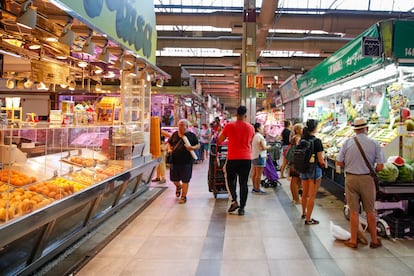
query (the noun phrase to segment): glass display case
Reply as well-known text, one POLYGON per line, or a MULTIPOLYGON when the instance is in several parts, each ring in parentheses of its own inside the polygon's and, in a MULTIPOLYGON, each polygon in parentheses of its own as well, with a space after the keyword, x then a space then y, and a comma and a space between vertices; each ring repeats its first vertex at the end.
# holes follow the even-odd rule
POLYGON ((16 274, 30 272, 69 246, 68 240, 74 241, 87 231, 105 220, 147 188, 155 168, 160 161, 145 154, 144 149, 150 145, 144 141, 142 131, 131 125, 110 126, 106 125, 67 127, 52 127, 47 124, 37 124, 36 126, 17 128, 8 127, 0 130, 0 249, 0 272, 7 274, 16 274))

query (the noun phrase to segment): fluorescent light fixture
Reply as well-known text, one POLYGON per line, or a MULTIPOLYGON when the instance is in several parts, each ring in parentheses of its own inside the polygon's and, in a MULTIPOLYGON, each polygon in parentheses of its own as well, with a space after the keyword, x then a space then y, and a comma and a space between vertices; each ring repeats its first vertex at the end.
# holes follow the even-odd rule
POLYGON ((0 53, 3 54, 4 54, 18 58, 20 58, 22 57, 18 54, 7 51, 0 49, 0 53))
POLYGON ((30 29, 34 29, 36 27, 37 17, 37 11, 31 7, 27 7, 34 2, 32 1, 34 0, 27 0, 22 6, 22 14, 16 19, 16 23, 20 26, 30 29))

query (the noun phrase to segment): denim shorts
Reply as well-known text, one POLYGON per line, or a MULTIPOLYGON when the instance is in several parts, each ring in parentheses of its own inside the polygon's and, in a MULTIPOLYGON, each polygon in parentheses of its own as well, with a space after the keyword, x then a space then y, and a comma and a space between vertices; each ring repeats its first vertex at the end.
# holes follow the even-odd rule
POLYGON ((318 179, 322 177, 322 170, 319 166, 315 164, 316 165, 316 169, 313 169, 306 173, 300 173, 300 178, 303 180, 314 179, 318 179))
POLYGON ((253 166, 260 167, 265 167, 266 159, 267 158, 259 156, 258 158, 252 160, 252 162, 253 166))

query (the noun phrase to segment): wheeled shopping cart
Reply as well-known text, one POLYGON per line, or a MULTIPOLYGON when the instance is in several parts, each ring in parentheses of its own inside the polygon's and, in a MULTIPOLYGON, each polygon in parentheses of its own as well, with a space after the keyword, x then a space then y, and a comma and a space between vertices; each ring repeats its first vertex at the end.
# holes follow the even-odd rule
POLYGON ((265 166, 263 171, 264 179, 261 180, 261 185, 266 188, 271 187, 276 187, 281 185, 277 171, 273 161, 271 158, 270 154, 268 153, 266 162, 266 166, 265 166))
POLYGON ((270 157, 276 169, 276 170, 280 170, 280 166, 279 166, 278 162, 281 156, 281 150, 282 146, 281 142, 268 142, 268 145, 271 146, 269 150, 268 151, 268 157, 270 157))
MULTIPOLYGON (((387 183, 381 182, 377 194, 375 205, 377 213, 377 221, 376 223, 378 234, 383 237, 394 238, 414 237, 414 214, 407 213, 408 206, 408 202, 414 198, 414 183, 403 183, 399 182, 391 183, 387 183)), ((360 216, 360 222, 366 229, 367 225, 366 216, 361 207, 360 216)), ((348 205, 344 204, 344 215, 349 220, 350 211, 348 205)))
POLYGON ((225 181, 225 177, 223 168, 225 163, 227 159, 227 145, 221 145, 211 144, 210 147, 209 165, 208 176, 208 183, 209 191, 213 193, 215 199, 218 194, 228 194, 225 181))

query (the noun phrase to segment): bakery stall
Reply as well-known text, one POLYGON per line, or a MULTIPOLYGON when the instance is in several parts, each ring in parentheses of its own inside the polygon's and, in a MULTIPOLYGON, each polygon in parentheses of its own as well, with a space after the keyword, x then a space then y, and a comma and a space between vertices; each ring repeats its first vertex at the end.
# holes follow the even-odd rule
POLYGON ((35 127, 17 129, 21 136, 40 137, 34 143, 43 145, 44 152, 40 156, 29 158, 9 138, 6 142, 3 138, 12 136, 16 129, 9 128, 0 130, 1 140, 1 160, 2 164, 0 190, 0 270, 4 275, 28 274, 48 261, 116 212, 134 198, 147 189, 152 174, 159 161, 144 153, 145 142, 136 135, 132 135, 133 129, 117 126, 51 127, 39 125, 35 127), (95 137, 94 142, 82 140, 85 135, 89 137, 95 137), (117 146, 122 143, 122 152, 117 146))
POLYGON ((160 160, 150 154, 150 133, 151 83, 160 78, 169 78, 168 74, 154 66, 156 45, 155 15, 152 2, 134 3, 130 1, 104 2, 105 9, 92 9, 88 2, 76 1, 12 1, 2 8, 2 36, 0 46, 5 56, 3 79, 0 83, 0 91, 7 100, 0 113, 0 275, 32 275, 50 261, 78 242, 128 204, 148 190, 151 177, 160 160), (118 9, 128 9, 144 21, 131 26, 118 26, 118 9), (93 94, 97 97, 93 104, 79 109, 72 96, 93 94), (27 104, 26 95, 40 93, 43 89, 41 104, 27 104), (18 24, 26 12, 32 16, 31 26, 18 24), (28 83, 22 88, 3 85, 5 79, 10 83, 28 83), (103 79, 117 79, 116 85, 102 85, 103 79), (148 35, 139 40, 130 35, 141 35, 143 31, 148 35), (34 50, 28 46, 36 42, 40 49, 34 50), (60 99, 58 95, 68 95, 67 99, 60 99), (132 30, 128 33, 116 32, 120 30, 132 30))

